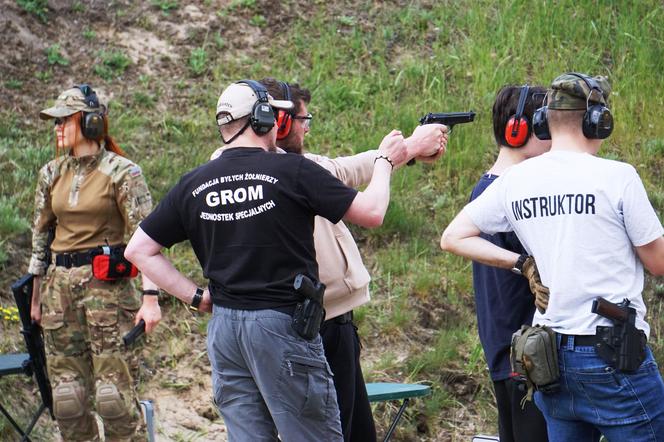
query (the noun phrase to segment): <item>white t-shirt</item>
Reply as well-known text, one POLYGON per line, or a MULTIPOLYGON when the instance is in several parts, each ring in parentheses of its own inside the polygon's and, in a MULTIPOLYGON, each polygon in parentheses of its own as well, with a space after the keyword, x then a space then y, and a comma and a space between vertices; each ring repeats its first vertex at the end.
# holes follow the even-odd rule
POLYGON ((564 151, 553 151, 528 160, 510 168, 479 197, 464 209, 478 228, 488 234, 513 230, 528 252, 534 256, 543 282, 550 290, 550 299, 546 314, 535 313, 533 323, 547 325, 561 333, 583 335, 595 334, 597 325, 611 325, 611 321, 591 312, 592 301, 599 295, 612 302, 620 302, 626 297, 637 311, 636 326, 648 335, 649 327, 644 319, 646 311, 642 296, 644 278, 643 267, 632 246, 647 245, 662 235, 663 229, 635 169, 629 164, 600 158, 587 154, 564 151))

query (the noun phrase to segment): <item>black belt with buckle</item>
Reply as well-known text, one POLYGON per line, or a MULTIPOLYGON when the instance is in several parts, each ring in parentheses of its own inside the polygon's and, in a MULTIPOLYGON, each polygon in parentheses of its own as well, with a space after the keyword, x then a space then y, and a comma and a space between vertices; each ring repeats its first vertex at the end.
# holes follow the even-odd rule
POLYGON ((352 321, 353 317, 352 311, 350 311, 343 314, 327 320, 324 322, 329 323, 333 323, 331 322, 341 325, 346 324, 352 321))
POLYGON ((92 259, 88 250, 84 252, 63 253, 55 255, 55 265, 67 268, 84 266, 92 263, 92 259))
POLYGON ((594 347, 597 341, 596 335, 571 335, 561 334, 560 348, 567 346, 570 337, 573 337, 574 345, 575 347, 584 346, 594 347))

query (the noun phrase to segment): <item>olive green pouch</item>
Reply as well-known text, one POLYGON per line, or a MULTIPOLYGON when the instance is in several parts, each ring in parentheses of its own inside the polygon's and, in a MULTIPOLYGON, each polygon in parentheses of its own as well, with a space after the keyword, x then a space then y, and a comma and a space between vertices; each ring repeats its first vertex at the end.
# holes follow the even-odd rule
POLYGON ((511 363, 512 371, 525 381, 529 391, 520 405, 525 406, 525 400, 531 400, 534 389, 547 393, 552 393, 559 390, 559 372, 556 333, 549 327, 538 325, 534 326, 522 325, 521 329, 513 334, 511 346, 511 363))

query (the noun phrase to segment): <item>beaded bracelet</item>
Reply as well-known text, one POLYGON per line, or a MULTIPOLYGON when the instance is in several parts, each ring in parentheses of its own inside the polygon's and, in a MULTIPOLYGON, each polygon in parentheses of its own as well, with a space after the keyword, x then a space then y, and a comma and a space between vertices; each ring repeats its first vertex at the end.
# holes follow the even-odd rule
POLYGON ((374 160, 374 164, 379 159, 383 159, 387 161, 390 165, 392 169, 394 168, 394 164, 392 160, 387 156, 382 155, 378 155, 374 160))

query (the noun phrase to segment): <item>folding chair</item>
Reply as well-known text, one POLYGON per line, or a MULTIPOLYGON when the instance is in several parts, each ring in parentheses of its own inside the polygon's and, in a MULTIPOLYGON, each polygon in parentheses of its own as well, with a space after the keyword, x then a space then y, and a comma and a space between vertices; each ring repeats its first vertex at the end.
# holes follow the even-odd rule
MULTIPOLYGON (((6 354, 0 355, 0 376, 19 374, 24 374, 28 376, 32 376, 30 357, 26 352, 19 354, 6 354)), ((42 403, 38 410, 34 414, 32 419, 27 427, 23 430, 12 417, 6 409, 0 403, 0 411, 14 428, 21 436, 23 441, 31 441, 29 435, 43 412, 47 407, 42 403)))
POLYGON ((391 437, 395 430, 399 421, 403 414, 409 402, 410 398, 431 395, 431 388, 425 385, 415 384, 391 383, 368 383, 366 386, 369 402, 394 401, 402 400, 403 401, 388 430, 383 442, 387 442, 391 437))

